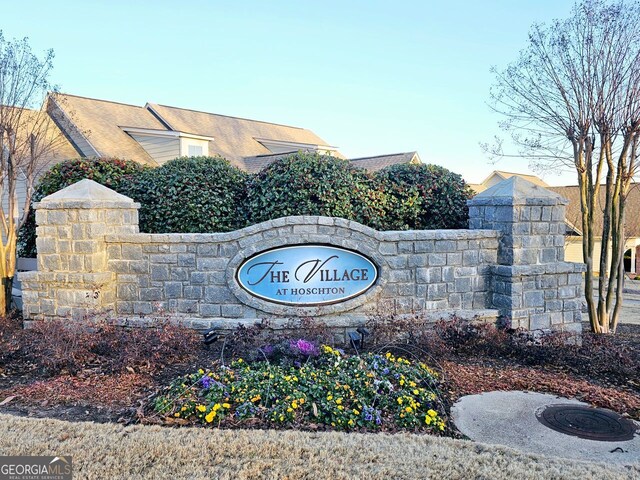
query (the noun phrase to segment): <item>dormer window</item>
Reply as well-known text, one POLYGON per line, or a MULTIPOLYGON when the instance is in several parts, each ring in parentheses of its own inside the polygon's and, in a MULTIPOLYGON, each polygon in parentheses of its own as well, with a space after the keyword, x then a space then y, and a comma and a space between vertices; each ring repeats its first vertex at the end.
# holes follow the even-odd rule
POLYGON ((203 156, 203 146, 201 145, 195 145, 189 144, 188 147, 188 156, 193 157, 199 156, 203 156))
POLYGON ((209 143, 215 139, 211 137, 177 131, 151 129, 132 127, 119 127, 132 137, 159 165, 178 157, 187 156, 209 156, 209 143))

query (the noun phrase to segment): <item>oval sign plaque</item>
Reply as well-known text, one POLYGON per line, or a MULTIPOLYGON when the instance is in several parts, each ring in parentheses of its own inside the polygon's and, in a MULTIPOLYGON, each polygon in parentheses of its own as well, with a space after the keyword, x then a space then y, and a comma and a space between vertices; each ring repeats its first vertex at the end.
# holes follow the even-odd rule
POLYGON ((244 261, 236 271, 236 279, 240 286, 252 295, 268 301, 286 305, 303 306, 323 305, 345 301, 362 294, 375 284, 378 277, 378 270, 375 264, 363 255, 343 248, 321 245, 296 245, 276 248, 256 255, 244 261))

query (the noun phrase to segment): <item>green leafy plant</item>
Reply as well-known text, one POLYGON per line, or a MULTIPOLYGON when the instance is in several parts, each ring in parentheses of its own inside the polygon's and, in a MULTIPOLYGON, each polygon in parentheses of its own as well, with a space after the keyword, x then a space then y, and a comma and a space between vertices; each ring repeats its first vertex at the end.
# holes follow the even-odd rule
MULTIPOLYGON (((32 198, 32 203, 37 203, 45 197, 77 182, 84 179, 90 179, 121 193, 125 190, 124 185, 133 176, 149 168, 132 161, 106 157, 104 158, 81 158, 68 160, 55 165, 44 175, 39 180, 32 198)), ((37 253, 35 241, 36 233, 35 213, 32 208, 29 217, 19 233, 18 255, 24 257, 35 257, 37 253)))
POLYGON ((470 188, 466 185, 461 176, 437 165, 417 164, 401 164, 388 167, 377 172, 378 181, 388 196, 384 226, 386 230, 405 229, 443 229, 468 228, 468 210, 466 202, 472 195, 470 188))
POLYGON ((221 157, 181 157, 168 162, 158 168, 146 170, 133 178, 125 192, 129 196, 142 204, 139 213, 141 231, 152 233, 172 233, 221 232, 234 230, 246 226, 246 221, 240 209, 245 202, 246 195, 245 190, 246 174, 221 157))
POLYGON ((264 361, 248 363, 239 358, 227 366, 222 365, 211 370, 202 370, 179 378, 155 399, 154 408, 156 412, 171 421, 178 418, 186 422, 221 425, 240 422, 252 423, 257 420, 272 425, 303 425, 322 424, 338 430, 394 430, 399 428, 408 430, 439 432, 446 428, 437 388, 438 374, 423 363, 415 363, 390 353, 382 354, 369 353, 350 356, 324 344, 319 348, 304 340, 296 340, 290 346, 299 362, 274 364, 264 361))
POLYGON ((295 215, 319 215, 339 217, 354 220, 373 227, 381 227, 385 211, 386 195, 373 176, 362 170, 355 168, 346 160, 315 153, 297 152, 277 160, 249 179, 247 210, 251 223, 256 223, 280 217, 295 215))

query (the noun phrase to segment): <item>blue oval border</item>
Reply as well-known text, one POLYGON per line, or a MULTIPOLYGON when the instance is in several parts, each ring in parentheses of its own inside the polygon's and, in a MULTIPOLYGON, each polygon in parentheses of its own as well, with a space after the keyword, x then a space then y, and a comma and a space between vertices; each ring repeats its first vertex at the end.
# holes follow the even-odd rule
POLYGON ((282 306, 306 308, 315 307, 324 307, 343 303, 365 294, 371 289, 376 286, 380 279, 380 267, 369 257, 355 250, 335 245, 322 243, 305 243, 303 244, 292 244, 273 247, 256 253, 246 258, 235 268, 234 279, 237 285, 244 291, 253 297, 263 301, 282 306), (334 250, 345 251, 358 256, 366 260, 373 266, 375 273, 375 279, 365 288, 358 292, 343 298, 324 302, 306 303, 295 303, 278 301, 255 293, 248 289, 242 282, 239 277, 239 273, 243 266, 255 258, 276 250, 283 250, 300 247, 304 248, 321 247, 329 248, 334 250))

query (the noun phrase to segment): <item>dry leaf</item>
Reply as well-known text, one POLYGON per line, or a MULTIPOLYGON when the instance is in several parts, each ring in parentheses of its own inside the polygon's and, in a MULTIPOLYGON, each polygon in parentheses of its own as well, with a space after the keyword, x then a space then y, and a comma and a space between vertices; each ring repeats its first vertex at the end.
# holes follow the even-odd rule
POLYGON ((15 395, 5 398, 1 403, 0 401, 0 406, 6 405, 7 404, 12 401, 12 400, 16 398, 16 395, 15 395))

